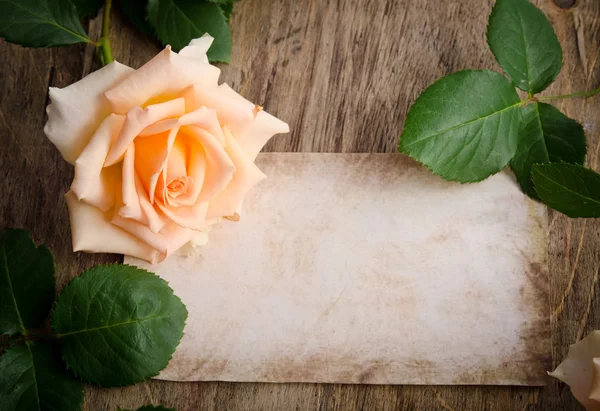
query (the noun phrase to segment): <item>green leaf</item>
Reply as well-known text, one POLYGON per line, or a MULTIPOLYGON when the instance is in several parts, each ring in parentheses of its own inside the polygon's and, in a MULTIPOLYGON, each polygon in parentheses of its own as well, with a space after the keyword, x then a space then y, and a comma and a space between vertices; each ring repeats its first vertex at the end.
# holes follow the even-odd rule
POLYGON ((30 47, 47 47, 76 44, 90 41, 79 21, 77 10, 71 0, 0 0, 0 36, 10 42, 30 47))
POLYGON ((527 0, 497 0, 489 19, 487 38, 490 47, 498 62, 505 72, 513 81, 517 87, 532 94, 540 92, 553 82, 562 67, 562 50, 556 35, 550 23, 541 11, 527 0))
POLYGON ((61 342, 63 359, 74 373, 87 381, 107 387, 129 385, 145 380, 156 375, 166 366, 182 336, 187 312, 183 304, 164 280, 154 274, 131 266, 118 264, 92 268, 70 282, 61 293, 52 317, 52 325, 61 342))
POLYGON ((0 357, 0 411, 38 411, 45 410, 68 411, 80 411, 83 404, 84 396, 84 384, 69 374, 61 363, 60 358, 50 344, 37 342, 28 342, 25 344, 17 345, 10 348, 0 357))
POLYGON ((194 0, 148 0, 148 21, 154 29, 160 41, 164 44, 170 44, 176 52, 188 45, 191 40, 208 33, 215 39, 207 54, 210 62, 229 62, 231 53, 231 33, 225 16, 221 7, 217 4, 194 0))
POLYGON ((220 5, 221 9, 222 9, 225 16, 227 22, 229 22, 232 14, 233 13, 234 3, 235 1, 239 1, 240 0, 236 0, 225 3, 224 3, 220 5))
MULTIPOLYGON (((159 406, 147 405, 139 408, 135 411, 176 411, 176 409, 172 408, 167 408, 163 406, 159 406)), ((119 411, 133 411, 131 410, 119 409, 119 411)))
POLYGON ((225 16, 227 22, 229 22, 232 14, 233 13, 234 3, 241 0, 206 0, 206 1, 214 3, 219 4, 225 16))
POLYGON ((147 34, 151 36, 156 36, 153 29, 146 19, 146 15, 148 0, 121 0, 116 4, 119 8, 125 15, 138 29, 147 34))
POLYGON ((42 245, 36 248, 27 231, 18 229, 0 230, 0 334, 10 335, 25 334, 28 329, 40 327, 50 311, 54 299, 55 285, 53 256, 46 246, 42 245))
POLYGON ((77 10, 80 19, 91 17, 95 17, 104 3, 104 0, 72 0, 77 10))
POLYGON ((560 163, 551 163, 547 164, 536 164, 532 168, 533 181, 537 192, 541 200, 550 207, 565 214, 570 217, 600 217, 600 175, 592 170, 576 164, 560 163))
POLYGON ((501 74, 490 71, 480 71, 470 70, 455 73, 442 78, 427 88, 417 99, 410 109, 406 119, 398 150, 421 162, 436 174, 448 180, 463 182, 473 182, 480 181, 501 170, 506 166, 515 153, 518 141, 518 131, 521 119, 521 103, 513 86, 501 74))
POLYGON ((520 132, 520 139, 516 154, 510 164, 523 191, 533 198, 538 199, 531 177, 531 168, 533 164, 556 162, 565 162, 579 164, 584 164, 587 149, 586 144, 586 137, 582 126, 574 120, 570 119, 553 106, 545 103, 533 103, 523 109, 523 120, 520 132))

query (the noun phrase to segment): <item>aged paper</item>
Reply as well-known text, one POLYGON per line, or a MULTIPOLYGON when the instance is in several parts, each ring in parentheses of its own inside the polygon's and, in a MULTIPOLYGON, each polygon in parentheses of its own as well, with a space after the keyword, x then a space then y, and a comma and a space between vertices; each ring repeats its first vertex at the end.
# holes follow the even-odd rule
POLYGON ((246 197, 240 222, 227 221, 211 229, 209 243, 194 256, 173 256, 156 266, 128 258, 124 261, 152 270, 167 280, 190 310, 184 336, 168 367, 157 378, 171 380, 200 380, 398 384, 497 384, 542 385, 551 366, 547 258, 547 227, 545 207, 525 197, 510 174, 503 172, 479 184, 462 185, 446 182, 400 154, 324 154, 274 153, 259 155, 258 166, 269 176, 246 197))

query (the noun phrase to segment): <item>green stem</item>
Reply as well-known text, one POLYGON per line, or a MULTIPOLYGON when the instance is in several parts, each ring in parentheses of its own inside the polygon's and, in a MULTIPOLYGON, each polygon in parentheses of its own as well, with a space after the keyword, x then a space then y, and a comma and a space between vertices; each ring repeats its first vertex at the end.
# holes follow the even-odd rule
POLYGON ((112 54, 112 50, 109 35, 110 13, 112 4, 112 0, 105 0, 104 6, 102 26, 102 36, 98 42, 99 49, 100 47, 102 64, 106 65, 110 63, 114 60, 112 54))
POLYGON ((540 101, 544 101, 557 100, 573 98, 588 98, 594 96, 599 93, 600 93, 600 86, 599 88, 587 91, 574 93, 570 94, 556 96, 540 97, 536 98, 540 101))

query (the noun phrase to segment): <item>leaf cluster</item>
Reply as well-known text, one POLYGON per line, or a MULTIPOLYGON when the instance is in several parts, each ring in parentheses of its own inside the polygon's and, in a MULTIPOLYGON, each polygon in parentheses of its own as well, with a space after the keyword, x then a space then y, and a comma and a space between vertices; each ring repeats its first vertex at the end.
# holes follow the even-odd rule
MULTIPOLYGON (((563 62, 562 50, 551 24, 542 12, 527 0, 497 0, 489 17, 487 32, 488 45, 506 76, 487 70, 467 70, 451 74, 440 79, 423 91, 409 110, 399 144, 399 150, 418 160, 436 174, 447 180, 468 183, 481 181, 510 165, 523 192, 572 217, 600 217, 600 174, 583 167, 587 150, 586 138, 583 126, 543 100, 552 99, 535 97, 552 83, 560 72, 563 62), (516 88, 528 93, 528 99, 520 100, 516 88)), ((582 96, 595 95, 595 91, 582 96)))
POLYGON ((0 230, 0 334, 7 336, 2 342, 7 348, 0 357, 0 411, 18 411, 47 410, 76 411, 81 410, 84 398, 84 381, 107 387, 130 385, 157 375, 167 364, 182 336, 187 314, 185 307, 166 282, 154 274, 134 267, 120 264, 95 267, 85 271, 65 286, 55 304, 51 317, 51 327, 44 327, 54 301, 55 283, 55 269, 52 254, 44 245, 36 247, 26 230, 0 230))
MULTIPOLYGON (((193 39, 209 33, 215 40, 208 52, 208 57, 211 62, 230 62, 232 42, 229 22, 236 0, 115 0, 117 6, 123 13, 138 29, 158 39, 164 45, 170 44, 176 52, 184 47, 193 39)), ((103 4, 103 0, 0 0, 0 36, 11 42, 29 47, 46 47, 70 45, 80 43, 90 43, 100 45, 89 38, 79 20, 96 16, 103 4)))

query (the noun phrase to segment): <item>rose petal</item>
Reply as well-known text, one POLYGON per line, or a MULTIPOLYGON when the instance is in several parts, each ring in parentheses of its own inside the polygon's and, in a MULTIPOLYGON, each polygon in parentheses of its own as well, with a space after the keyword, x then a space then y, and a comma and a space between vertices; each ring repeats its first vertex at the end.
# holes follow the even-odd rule
POLYGON ((143 129, 156 122, 163 119, 173 117, 178 117, 185 113, 185 102, 181 97, 162 103, 151 105, 143 109, 138 107, 134 107, 127 113, 125 122, 121 131, 118 137, 112 146, 107 156, 105 166, 109 166, 121 161, 127 149, 143 129))
POLYGON ((196 236, 198 232, 196 231, 185 228, 173 223, 165 227, 163 232, 167 237, 169 239, 169 243, 167 249, 167 256, 172 254, 179 250, 182 246, 186 244, 196 236))
POLYGON ((208 203, 195 204, 191 206, 180 206, 173 209, 166 205, 159 202, 156 202, 158 206, 165 215, 172 221, 179 226, 197 231, 204 230, 208 225, 206 221, 206 215, 208 207, 208 203))
POLYGON ((204 107, 185 114, 177 119, 169 119, 161 120, 143 129, 139 134, 140 137, 162 133, 176 127, 180 127, 186 125, 195 125, 205 129, 215 137, 224 148, 225 144, 225 139, 220 125, 215 110, 204 107))
POLYGON ((196 126, 190 125, 182 127, 181 132, 192 139, 192 145, 194 141, 202 146, 206 155, 206 171, 203 185, 198 197, 197 202, 202 203, 207 201, 223 190, 231 180, 236 168, 225 149, 222 147, 214 136, 206 130, 196 126))
POLYGON ((221 70, 216 67, 199 60, 196 56, 192 57, 175 53, 168 45, 164 50, 130 76, 120 83, 105 92, 105 96, 111 104, 113 112, 120 114, 126 114, 133 106, 142 106, 171 99, 189 86, 196 84, 202 87, 216 87, 221 70))
POLYGON ((116 214, 113 216, 112 223, 126 231, 152 247, 155 247, 162 252, 157 256, 157 260, 161 260, 176 251, 190 240, 194 235, 195 231, 182 227, 172 222, 168 223, 159 233, 153 233, 144 225, 129 219, 125 219, 116 214))
POLYGON ((123 206, 119 211, 121 215, 127 218, 132 218, 129 216, 141 216, 140 200, 135 185, 136 174, 134 166, 135 152, 135 145, 131 144, 127 150, 123 161, 122 172, 122 194, 123 206))
POLYGON ((179 132, 179 128, 172 128, 169 132, 154 136, 146 137, 136 140, 136 170, 142 181, 149 195, 150 202, 154 203, 157 191, 162 199, 164 183, 166 175, 163 176, 163 180, 159 180, 163 170, 167 167, 170 152, 179 132))
POLYGON ((141 214, 138 215, 128 214, 123 206, 119 211, 119 215, 125 218, 133 219, 148 226, 153 233, 157 233, 161 231, 168 222, 167 218, 162 213, 158 212, 155 206, 151 203, 140 179, 136 174, 135 185, 139 201, 141 214))
POLYGON ((218 140, 223 148, 226 144, 222 129, 218 119, 216 110, 205 107, 200 107, 200 108, 187 113, 181 117, 178 122, 180 126, 189 125, 195 125, 206 130, 218 140))
POLYGON ((111 142, 121 129, 126 117, 110 114, 102 123, 75 163, 75 175, 71 189, 80 201, 83 201, 105 212, 114 205, 114 198, 120 179, 120 171, 118 167, 103 167, 111 142))
POLYGON ((188 111, 196 110, 202 107, 210 107, 216 111, 220 125, 226 127, 235 135, 242 132, 251 125, 254 119, 254 105, 229 88, 225 83, 220 86, 216 87, 204 87, 200 85, 195 85, 185 90, 182 95, 185 99, 186 103, 186 107, 188 111))
POLYGON ((109 103, 101 96, 105 91, 130 75, 134 70, 117 62, 113 62, 94 72, 75 83, 62 89, 51 87, 49 93, 52 103, 47 108, 48 120, 43 130, 49 139, 58 149, 66 161, 73 164, 91 138, 94 132, 110 111, 109 103))
POLYGON ((254 120, 250 126, 240 134, 234 134, 244 152, 250 160, 254 161, 260 151, 269 140, 276 134, 289 132, 289 126, 284 122, 262 110, 259 110, 254 120))
POLYGON ((179 177, 183 177, 187 176, 187 151, 188 151, 183 138, 176 138, 171 148, 167 163, 166 172, 167 185, 173 180, 179 177))
POLYGON ((213 42, 214 38, 207 33, 200 38, 192 39, 189 45, 180 50, 179 55, 197 59, 204 63, 208 64, 207 52, 213 42))
POLYGON ((231 181, 224 190, 215 197, 210 200, 207 215, 207 219, 209 219, 226 216, 234 216, 244 197, 253 186, 266 177, 258 168, 253 161, 248 159, 243 151, 235 139, 227 129, 223 129, 227 142, 226 151, 233 162, 236 168, 231 181))
POLYGON ((593 358, 593 377, 592 382, 588 396, 591 403, 593 403, 595 408, 591 409, 600 409, 600 358, 593 358))
POLYGON ((168 245, 168 238, 161 232, 153 232, 148 225, 139 222, 135 220, 123 217, 115 210, 111 219, 111 223, 121 228, 149 246, 156 250, 161 254, 166 254, 168 245))
POLYGON ((196 203, 205 181, 206 165, 206 159, 204 150, 202 146, 196 142, 195 142, 190 149, 188 169, 188 174, 193 182, 186 193, 177 197, 177 203, 180 205, 192 205, 196 203))
POLYGON ((600 404, 587 398, 592 390, 592 381, 594 372, 593 359, 600 356, 600 331, 596 330, 580 341, 575 344, 570 345, 568 354, 564 361, 552 372, 548 374, 564 382, 569 385, 574 396, 588 411, 593 410, 595 411, 600 410, 600 404))
POLYGON ((123 230, 110 223, 105 214, 96 208, 78 200, 73 192, 69 191, 65 196, 69 210, 74 251, 82 251, 94 253, 116 253, 128 255, 148 261, 153 264, 157 262, 160 258, 159 253, 154 249, 123 230))

